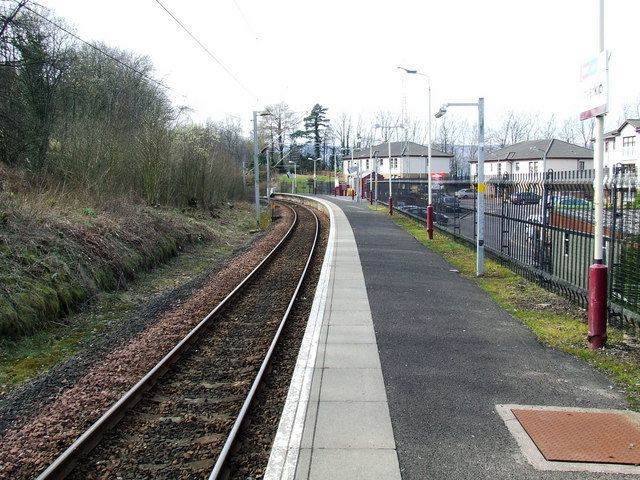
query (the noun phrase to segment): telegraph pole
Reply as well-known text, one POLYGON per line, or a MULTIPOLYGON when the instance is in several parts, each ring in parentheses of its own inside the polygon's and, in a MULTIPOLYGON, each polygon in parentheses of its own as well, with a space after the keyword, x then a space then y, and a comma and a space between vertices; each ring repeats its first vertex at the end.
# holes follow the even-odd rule
POLYGON ((253 150, 254 157, 253 161, 254 165, 254 195, 255 205, 256 223, 259 228, 260 225, 260 215, 259 192, 259 177, 258 154, 258 135, 257 118, 258 112, 253 110, 253 150))

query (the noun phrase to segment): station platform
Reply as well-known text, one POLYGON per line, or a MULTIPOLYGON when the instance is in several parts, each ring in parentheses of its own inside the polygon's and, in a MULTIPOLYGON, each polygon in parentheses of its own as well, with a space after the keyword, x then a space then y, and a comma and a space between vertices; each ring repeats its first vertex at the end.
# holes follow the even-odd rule
POLYGON ((623 409, 627 406, 624 395, 613 388, 609 380, 583 362, 540 344, 531 332, 501 308, 473 282, 465 278, 438 255, 424 247, 389 218, 347 198, 320 197, 332 219, 333 227, 310 319, 264 479, 278 479, 585 479, 620 478, 619 473, 640 473, 639 467, 577 468, 545 468, 544 462, 533 462, 500 413, 500 405, 515 405, 623 409))

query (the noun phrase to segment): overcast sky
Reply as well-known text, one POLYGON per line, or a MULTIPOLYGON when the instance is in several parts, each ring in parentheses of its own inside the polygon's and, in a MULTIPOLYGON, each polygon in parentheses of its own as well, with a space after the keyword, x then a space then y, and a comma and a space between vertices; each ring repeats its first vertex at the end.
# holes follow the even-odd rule
MULTIPOLYGON (((295 111, 308 111, 316 102, 328 107, 330 118, 341 112, 367 117, 381 110, 399 112, 404 91, 411 116, 426 116, 426 83, 422 77, 402 75, 395 67, 403 65, 431 75, 434 112, 442 102, 470 101, 484 95, 489 129, 508 109, 564 117, 580 113, 579 65, 597 53, 597 0, 406 0, 384 1, 327 0, 311 2, 300 0, 160 0, 184 23, 234 75, 244 88, 200 49, 154 0, 39 0, 74 27, 77 34, 90 41, 100 41, 150 57, 155 64, 157 77, 172 87, 173 101, 193 107, 195 120, 221 119, 228 115, 240 117, 247 131, 252 109, 285 100, 295 111)), ((637 28, 640 17, 640 0, 605 0, 605 47, 611 51, 610 75, 612 112, 606 126, 617 122, 624 104, 640 102, 640 58, 637 45, 637 28)))

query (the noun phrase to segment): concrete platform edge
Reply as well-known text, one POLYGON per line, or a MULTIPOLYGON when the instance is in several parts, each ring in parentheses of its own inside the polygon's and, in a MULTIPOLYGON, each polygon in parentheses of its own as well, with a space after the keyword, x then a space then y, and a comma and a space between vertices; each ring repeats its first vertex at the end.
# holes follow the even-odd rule
POLYGON ((328 291, 335 248, 336 235, 335 230, 335 218, 331 207, 325 200, 292 195, 303 203, 318 203, 324 207, 329 217, 330 227, 327 245, 319 279, 312 305, 311 311, 294 370, 285 403, 264 476, 264 480, 271 480, 294 479, 303 432, 308 402, 310 395, 321 329, 324 319, 328 291))

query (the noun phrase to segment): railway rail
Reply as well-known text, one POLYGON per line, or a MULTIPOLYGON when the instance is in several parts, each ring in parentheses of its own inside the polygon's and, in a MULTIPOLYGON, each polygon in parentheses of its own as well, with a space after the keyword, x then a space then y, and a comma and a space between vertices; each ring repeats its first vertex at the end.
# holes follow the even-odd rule
POLYGON ((115 476, 122 478, 145 478, 207 477, 211 479, 223 478, 231 454, 256 393, 267 372, 273 353, 300 291, 318 244, 320 224, 317 214, 307 207, 290 205, 295 214, 292 225, 282 239, 254 270, 154 367, 42 473, 37 479, 84 478, 115 476))

